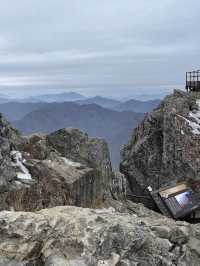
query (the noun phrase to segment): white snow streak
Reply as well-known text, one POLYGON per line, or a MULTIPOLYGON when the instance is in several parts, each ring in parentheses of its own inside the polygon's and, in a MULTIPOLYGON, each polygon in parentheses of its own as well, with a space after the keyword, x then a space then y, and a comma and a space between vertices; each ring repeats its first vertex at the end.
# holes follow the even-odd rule
POLYGON ((198 107, 198 109, 190 112, 188 116, 194 120, 192 121, 180 115, 177 115, 180 117, 184 119, 189 125, 192 129, 192 133, 195 134, 199 135, 200 133, 200 100, 199 98, 196 102, 196 103, 198 107))
POLYGON ((30 174, 28 169, 25 167, 23 163, 26 161, 22 158, 22 156, 21 152, 17 151, 12 151, 11 154, 12 158, 13 156, 14 162, 12 164, 14 165, 12 166, 18 167, 20 170, 20 172, 17 172, 17 177, 18 179, 22 179, 31 180, 32 178, 30 174))
POLYGON ((79 167, 82 165, 80 163, 74 162, 64 157, 62 157, 63 160, 67 166, 79 167))

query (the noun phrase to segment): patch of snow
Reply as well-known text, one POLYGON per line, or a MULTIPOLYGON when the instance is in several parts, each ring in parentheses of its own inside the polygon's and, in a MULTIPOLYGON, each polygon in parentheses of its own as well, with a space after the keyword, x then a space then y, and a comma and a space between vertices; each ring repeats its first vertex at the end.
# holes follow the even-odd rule
POLYGON ((181 131, 181 135, 184 135, 184 131, 182 129, 181 131))
POLYGON ((184 117, 180 115, 176 115, 178 116, 185 120, 189 125, 192 129, 193 134, 200 134, 200 125, 195 122, 191 121, 188 119, 187 119, 184 117))
POLYGON ((19 168, 20 170, 20 172, 17 172, 17 178, 20 179, 25 179, 30 180, 32 179, 31 174, 30 174, 28 169, 25 167, 23 163, 25 162, 22 157, 22 156, 21 152, 17 151, 11 151, 11 155, 14 161, 13 163, 12 161, 12 165, 19 168))
POLYGON ((197 98, 196 103, 198 106, 199 108, 200 106, 200 99, 198 99, 197 98))
POLYGON ((74 162, 64 157, 62 157, 62 158, 64 162, 67 166, 79 167, 82 165, 80 163, 74 162))
POLYGON ((153 190, 151 186, 148 186, 147 188, 149 192, 152 192, 153 190))
POLYGON ((190 112, 189 114, 189 117, 193 118, 199 125, 200 123, 200 112, 198 111, 194 112, 190 112))
MULTIPOLYGON (((196 100, 196 103, 198 107, 198 109, 190 112, 188 117, 193 119, 193 121, 190 120, 180 115, 177 115, 186 121, 192 129, 193 134, 195 134, 199 135, 200 133, 200 99, 196 100)), ((184 135, 184 133, 181 129, 181 134, 184 135)))

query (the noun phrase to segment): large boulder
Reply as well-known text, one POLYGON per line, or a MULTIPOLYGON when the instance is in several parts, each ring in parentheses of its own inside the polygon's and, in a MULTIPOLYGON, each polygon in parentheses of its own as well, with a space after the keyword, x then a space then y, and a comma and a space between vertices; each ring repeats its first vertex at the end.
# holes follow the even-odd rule
POLYGON ((146 188, 150 186, 155 189, 180 181, 195 179, 200 179, 200 123, 199 119, 200 115, 198 98, 200 98, 200 95, 193 95, 180 91, 176 91, 171 95, 166 97, 156 109, 146 116, 142 123, 135 129, 129 143, 122 149, 122 159, 120 167, 122 173, 124 173, 129 183, 129 193, 134 201, 142 202, 148 206, 153 208, 153 203, 147 192, 146 188))
POLYGON ((69 128, 61 129, 47 136, 47 141, 48 145, 56 149, 63 156, 77 162, 83 163, 93 168, 98 169, 102 173, 105 184, 105 190, 109 179, 111 182, 112 170, 109 149, 107 144, 105 140, 97 138, 89 138, 87 134, 77 129, 69 128))
POLYGON ((114 176, 111 165, 109 152, 107 144, 104 140, 91 138, 86 134, 77 129, 62 129, 49 135, 37 134, 25 137, 15 136, 15 131, 5 120, 5 128, 8 132, 4 138, 7 142, 5 159, 4 161, 8 164, 2 169, 7 170, 7 175, 0 175, 0 183, 7 179, 6 184, 1 186, 0 197, 0 209, 10 209, 31 211, 59 205, 73 205, 87 207, 101 207, 106 206, 106 199, 111 197, 112 181, 114 176), (8 188, 7 183, 11 185, 8 188))
POLYGON ((115 266, 119 265, 124 266, 133 266, 137 265, 146 266, 157 266, 155 265, 172 266, 196 266, 200 265, 200 225, 191 225, 184 222, 176 222, 165 217, 150 211, 139 205, 132 205, 132 210, 134 214, 117 212, 113 209, 96 210, 74 207, 56 207, 52 209, 46 209, 35 213, 13 212, 4 211, 0 213, 0 266, 23 266, 27 265, 48 266, 94 266, 115 266))
POLYGON ((61 156, 75 162, 78 162, 90 168, 94 169, 99 173, 101 184, 100 189, 102 188, 105 195, 109 195, 112 184, 113 174, 108 145, 105 140, 98 138, 89 138, 87 134, 83 132, 78 129, 70 128, 64 128, 47 135, 34 134, 27 138, 22 148, 26 152, 30 153, 31 158, 36 159, 42 160, 48 158, 51 152, 56 152, 61 156))
POLYGON ((93 168, 89 168, 81 163, 74 162, 64 157, 61 157, 52 152, 48 159, 44 160, 38 160, 28 159, 25 164, 29 171, 34 182, 31 186, 25 187, 21 187, 20 189, 11 191, 4 193, 0 196, 1 202, 1 206, 3 205, 5 209, 11 209, 25 211, 39 210, 40 209, 63 205, 71 205, 87 207, 100 207, 105 206, 104 201, 104 190, 102 190, 102 183, 101 174, 93 168))

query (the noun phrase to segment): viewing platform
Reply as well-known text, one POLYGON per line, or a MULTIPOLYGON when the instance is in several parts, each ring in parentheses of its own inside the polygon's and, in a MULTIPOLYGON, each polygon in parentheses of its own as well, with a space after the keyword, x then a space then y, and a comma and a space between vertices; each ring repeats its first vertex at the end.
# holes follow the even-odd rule
POLYGON ((197 71, 186 72, 186 90, 189 92, 195 91, 200 92, 200 70, 195 70, 197 71))

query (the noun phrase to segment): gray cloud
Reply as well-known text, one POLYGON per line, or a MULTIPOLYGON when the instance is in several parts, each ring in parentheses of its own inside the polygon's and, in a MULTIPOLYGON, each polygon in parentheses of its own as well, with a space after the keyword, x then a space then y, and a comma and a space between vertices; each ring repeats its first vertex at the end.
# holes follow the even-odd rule
POLYGON ((86 94, 98 94, 121 95, 132 94, 139 88, 154 88, 158 90, 181 85, 184 83, 184 72, 194 68, 199 68, 200 50, 199 45, 200 41, 199 28, 200 19, 199 14, 200 4, 199 0, 161 0, 141 1, 129 0, 76 0, 72 1, 66 0, 47 0, 43 1, 35 0, 5 1, 1 0, 0 17, 0 88, 4 88, 21 91, 30 94, 41 91, 41 88, 48 90, 69 90, 73 89, 86 94))

